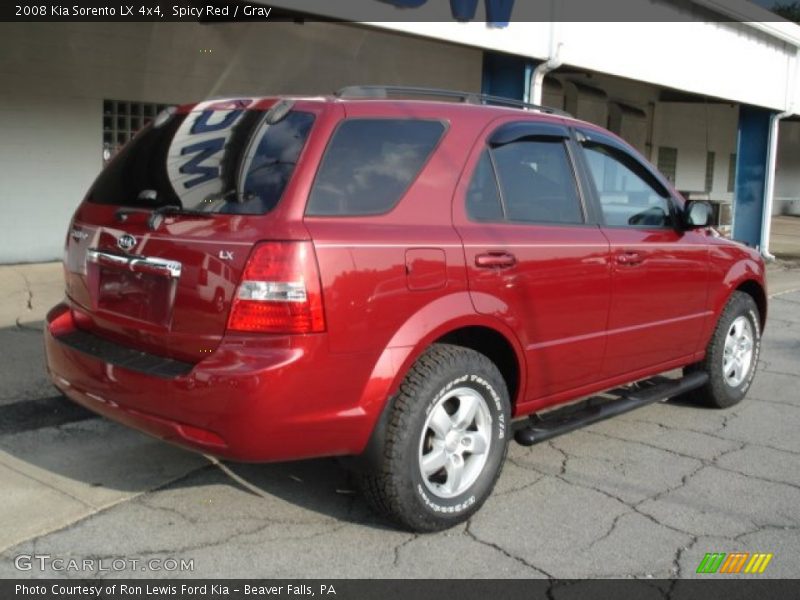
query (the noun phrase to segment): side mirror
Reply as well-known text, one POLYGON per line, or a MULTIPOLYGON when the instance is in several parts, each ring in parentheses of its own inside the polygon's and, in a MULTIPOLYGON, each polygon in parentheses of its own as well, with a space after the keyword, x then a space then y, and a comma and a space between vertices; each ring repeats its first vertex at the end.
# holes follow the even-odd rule
POLYGON ((690 201, 685 205, 684 212, 684 223, 688 229, 700 228, 709 226, 712 222, 713 210, 711 204, 705 201, 690 201))

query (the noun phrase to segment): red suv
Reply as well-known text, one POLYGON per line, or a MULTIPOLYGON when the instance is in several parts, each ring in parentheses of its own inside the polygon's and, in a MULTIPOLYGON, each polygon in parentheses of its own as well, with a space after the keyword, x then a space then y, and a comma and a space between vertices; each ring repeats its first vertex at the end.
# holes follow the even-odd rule
POLYGON ((404 526, 419 531, 443 529, 466 519, 484 503, 499 475, 510 438, 532 444, 620 412, 684 393, 715 407, 729 407, 743 398, 754 377, 766 312, 764 265, 757 251, 720 237, 709 225, 709 204, 685 201, 659 173, 629 145, 607 131, 553 110, 480 96, 432 90, 361 87, 329 97, 217 99, 164 112, 124 147, 98 177, 72 219, 65 250, 66 299, 48 314, 46 333, 47 368, 56 386, 75 401, 103 415, 184 447, 239 461, 274 461, 326 456, 348 456, 372 505, 404 526), (553 407, 634 382, 615 396, 557 410, 553 407), (680 367, 682 377, 653 377, 680 367))

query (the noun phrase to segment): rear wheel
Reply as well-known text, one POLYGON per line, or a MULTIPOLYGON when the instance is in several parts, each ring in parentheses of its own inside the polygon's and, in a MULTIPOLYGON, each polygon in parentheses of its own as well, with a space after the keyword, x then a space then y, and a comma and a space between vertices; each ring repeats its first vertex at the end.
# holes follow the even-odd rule
POLYGON ((371 472, 361 476, 361 488, 367 500, 374 509, 406 528, 416 531, 434 531, 451 527, 466 520, 477 511, 490 494, 500 473, 507 450, 510 404, 506 385, 496 366, 485 356, 472 350, 452 345, 437 344, 431 347, 415 364, 405 378, 391 408, 380 464, 371 472))
POLYGON ((754 378, 760 350, 760 321, 758 308, 750 295, 742 292, 734 292, 725 307, 707 349, 705 359, 700 363, 691 366, 687 370, 703 370, 709 374, 709 380, 706 385, 690 394, 692 398, 714 408, 725 408, 735 405, 744 398, 754 378))

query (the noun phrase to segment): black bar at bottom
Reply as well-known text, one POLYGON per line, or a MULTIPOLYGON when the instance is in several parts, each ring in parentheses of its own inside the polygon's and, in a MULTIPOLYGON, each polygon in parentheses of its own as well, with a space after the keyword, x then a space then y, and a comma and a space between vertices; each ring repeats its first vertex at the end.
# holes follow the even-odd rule
POLYGON ((703 598, 796 598, 800 592, 800 580, 763 579, 752 575, 745 577, 733 575, 720 579, 666 580, 644 579, 590 580, 356 580, 324 579, 270 580, 262 579, 242 580, 81 580, 77 579, 49 580, 0 580, 0 597, 4 600, 27 598, 39 600, 71 600, 97 598, 104 600, 140 600, 158 598, 170 598, 179 600, 276 598, 295 599, 305 598, 347 600, 448 600, 455 597, 461 600, 525 600, 571 598, 586 600, 617 598, 668 598, 672 600, 703 598))

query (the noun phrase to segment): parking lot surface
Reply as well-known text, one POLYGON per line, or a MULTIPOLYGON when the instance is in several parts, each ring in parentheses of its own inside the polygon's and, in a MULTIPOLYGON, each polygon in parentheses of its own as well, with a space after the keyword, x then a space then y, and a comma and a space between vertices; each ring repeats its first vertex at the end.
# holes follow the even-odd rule
POLYGON ((347 474, 334 459, 269 465, 221 464, 167 445, 94 416, 60 399, 43 377, 40 332, 42 315, 60 296, 60 266, 0 267, 2 306, 0 379, 0 482, 4 504, 0 517, 0 577, 42 576, 99 577, 440 577, 692 577, 706 552, 772 552, 764 577, 797 577, 800 568, 800 290, 800 271, 770 270, 770 312, 757 377, 746 400, 731 410, 716 411, 674 401, 654 405, 527 449, 514 444, 494 494, 469 523, 437 535, 415 535, 399 531, 370 513, 347 474), (141 563, 116 571, 17 570, 13 559, 22 554, 44 554, 65 559, 164 559, 193 560, 193 571, 142 571, 141 563))

